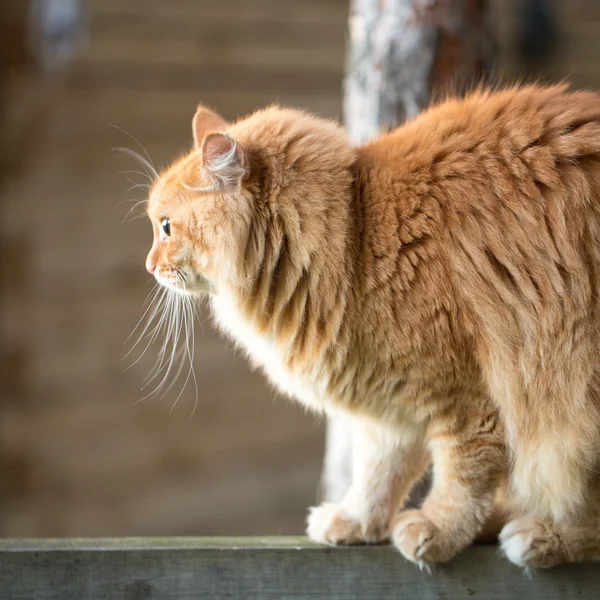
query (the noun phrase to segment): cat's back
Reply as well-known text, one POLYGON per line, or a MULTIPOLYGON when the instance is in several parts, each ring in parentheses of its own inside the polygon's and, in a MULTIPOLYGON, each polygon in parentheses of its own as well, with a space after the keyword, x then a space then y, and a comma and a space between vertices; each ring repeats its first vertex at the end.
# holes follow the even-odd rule
POLYGON ((585 314, 587 298, 600 294, 596 272, 600 272, 600 96, 592 92, 569 92, 565 86, 525 86, 499 91, 477 90, 463 99, 449 99, 431 108, 412 121, 357 150, 362 190, 361 196, 367 243, 372 255, 375 275, 368 274, 378 285, 393 270, 397 275, 396 295, 405 303, 413 296, 422 294, 446 304, 464 295, 482 320, 506 324, 509 313, 515 315, 515 330, 537 329, 533 317, 524 326, 522 321, 531 311, 546 315, 549 330, 562 321, 566 310, 571 316, 585 314))
POLYGON ((394 166, 395 175, 414 175, 417 171, 426 170, 430 180, 473 177, 477 180, 495 175, 494 167, 504 167, 515 177, 529 175, 525 172, 528 168, 543 178, 544 172, 565 165, 583 161, 600 153, 600 95, 587 91, 570 92, 565 85, 546 87, 532 85, 501 90, 479 89, 462 98, 451 98, 433 106, 413 120, 362 148, 361 154, 381 165, 394 166))
POLYGON ((360 177, 368 184, 368 193, 363 195, 367 206, 380 212, 382 206, 396 215, 397 235, 408 243, 464 224, 466 214, 483 226, 488 225, 497 231, 506 225, 506 219, 498 218, 498 211, 520 212, 523 221, 540 222, 547 210, 570 211, 593 204, 600 208, 600 95, 586 91, 569 92, 565 85, 548 87, 531 85, 498 91, 480 89, 463 98, 452 98, 433 106, 408 123, 357 150, 360 177), (407 237, 401 229, 419 229, 407 237), (415 216, 423 222, 415 223, 415 216))

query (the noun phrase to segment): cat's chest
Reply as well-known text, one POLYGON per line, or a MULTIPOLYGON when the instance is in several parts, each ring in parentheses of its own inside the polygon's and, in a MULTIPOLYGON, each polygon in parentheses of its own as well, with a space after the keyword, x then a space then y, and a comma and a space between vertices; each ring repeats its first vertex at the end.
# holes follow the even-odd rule
POLYGON ((226 294, 212 297, 211 303, 213 315, 220 328, 248 353, 251 361, 260 365, 271 381, 278 389, 282 393, 299 400, 304 404, 314 409, 324 410, 329 400, 326 393, 327 383, 325 373, 316 367, 311 371, 300 374, 292 372, 286 365, 281 353, 269 339, 257 333, 241 316, 232 298, 226 294))
MULTIPOLYGON (((312 365, 301 372, 293 372, 287 365, 283 355, 267 337, 260 334, 251 327, 239 312, 235 303, 229 295, 213 296, 211 302, 213 315, 219 327, 246 351, 252 362, 257 363, 280 392, 299 401, 309 408, 321 412, 331 412, 339 409, 380 420, 402 423, 422 420, 415 407, 426 407, 435 390, 423 373, 399 363, 392 370, 387 363, 384 367, 374 352, 370 360, 364 360, 365 352, 349 352, 355 357, 335 366, 325 359, 312 365)), ((435 371, 439 373, 439 366, 436 362, 435 371)))

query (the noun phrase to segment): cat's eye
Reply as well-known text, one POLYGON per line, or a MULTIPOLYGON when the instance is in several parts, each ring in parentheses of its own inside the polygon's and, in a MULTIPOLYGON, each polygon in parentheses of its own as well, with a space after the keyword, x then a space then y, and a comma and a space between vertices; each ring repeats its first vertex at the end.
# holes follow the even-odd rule
POLYGON ((168 218, 164 218, 161 223, 161 226, 163 231, 166 236, 170 236, 171 232, 170 221, 168 218))

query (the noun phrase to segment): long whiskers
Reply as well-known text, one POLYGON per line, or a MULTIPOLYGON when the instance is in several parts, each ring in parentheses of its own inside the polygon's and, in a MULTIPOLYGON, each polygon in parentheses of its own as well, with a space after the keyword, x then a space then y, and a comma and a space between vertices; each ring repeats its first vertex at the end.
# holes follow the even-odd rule
POLYGON ((125 175, 123 176, 134 175, 138 175, 142 177, 147 178, 149 182, 150 183, 146 185, 151 185, 154 181, 154 179, 147 172, 132 170, 125 170, 117 173, 112 176, 114 176, 125 175))
POLYGON ((115 148, 113 151, 121 152, 128 155, 138 161, 141 165, 147 169, 148 173, 148 178, 152 181, 158 179, 159 175, 147 150, 136 137, 124 129, 116 125, 112 124, 110 126, 120 131, 126 135, 138 145, 146 157, 141 156, 139 153, 127 148, 115 148))
POLYGON ((137 161, 146 171, 146 175, 153 181, 157 180, 159 176, 158 172, 152 163, 134 150, 124 147, 120 147, 116 148, 113 148, 112 151, 124 154, 137 161))
MULTIPOLYGON (((152 308, 158 296, 162 290, 164 294, 164 290, 161 289, 160 284, 156 281, 146 300, 144 303, 143 307, 146 307, 144 312, 142 316, 124 343, 125 345, 129 341, 134 334, 140 325, 146 315, 152 308)), ((127 355, 123 358, 125 358, 129 355, 127 355)))
MULTIPOLYGON (((194 407, 190 416, 193 416, 197 408, 198 396, 198 387, 193 365, 194 352, 195 348, 194 343, 194 316, 190 297, 186 294, 183 298, 183 316, 185 327, 185 347, 190 366, 182 389, 176 399, 171 409, 171 413, 174 410, 191 377, 193 377, 195 392, 195 400, 194 407), (191 349, 190 347, 191 340, 191 349)), ((178 274, 179 280, 185 291, 186 289, 185 280, 179 272, 178 274)))
POLYGON ((147 201, 145 198, 140 200, 134 201, 135 202, 129 210, 123 220, 121 224, 129 223, 146 215, 143 213, 138 214, 131 217, 130 216, 138 207, 147 203, 147 201))
POLYGON ((149 318, 145 327, 134 345, 124 358, 126 358, 138 345, 145 337, 150 338, 140 355, 132 364, 123 370, 127 371, 134 367, 143 357, 150 346, 156 338, 164 325, 166 313, 164 311, 158 322, 150 331, 146 336, 146 333, 160 305, 160 300, 155 310, 149 318))
MULTIPOLYGON (((138 402, 157 395, 165 397, 180 379, 187 364, 182 387, 171 408, 172 413, 191 380, 194 384, 195 395, 194 406, 190 416, 194 416, 198 403, 198 386, 193 364, 195 349, 195 331, 194 318, 197 313, 192 297, 165 287, 155 286, 148 296, 147 307, 126 342, 130 341, 136 332, 140 331, 135 342, 124 358, 130 355, 141 344, 143 349, 135 361, 124 370, 130 369, 140 361, 154 341, 160 336, 164 338, 155 363, 148 375, 141 389, 145 390, 155 381, 153 389, 141 398, 138 402)), ((184 277, 178 272, 177 277, 184 291, 187 289, 184 277)))
MULTIPOLYGON (((167 380, 176 358, 178 346, 183 324, 180 314, 181 305, 176 293, 172 293, 169 299, 169 305, 167 311, 169 316, 167 320, 168 324, 167 330, 163 344, 158 356, 158 360, 159 366, 155 368, 154 374, 151 374, 142 388, 143 391, 154 379, 164 371, 163 377, 159 383, 146 397, 149 397, 160 392, 167 380), (171 345, 170 358, 165 362, 169 345, 171 345)), ((182 368, 181 365, 173 381, 176 381, 182 368)))
MULTIPOLYGON (((128 170, 122 171, 117 174, 124 175, 131 185, 124 193, 128 193, 134 190, 142 190, 146 195, 155 181, 159 179, 159 174, 148 152, 138 139, 121 127, 114 125, 109 125, 122 132, 135 142, 143 152, 144 156, 134 150, 125 147, 113 148, 112 151, 123 154, 134 160, 143 167, 143 171, 128 170), (129 175, 138 175, 146 179, 148 182, 135 182, 129 175)), ((135 202, 134 206, 129 210, 123 221, 134 220, 139 216, 129 219, 130 215, 141 205, 147 203, 145 198, 135 202)))
MULTIPOLYGON (((194 407, 190 417, 195 413, 198 402, 198 386, 193 366, 194 352, 194 317, 197 316, 194 303, 190 296, 157 284, 149 293, 142 316, 125 342, 128 343, 139 330, 138 337, 123 359, 129 357, 136 348, 141 347, 141 352, 135 361, 124 370, 129 370, 139 363, 153 343, 160 335, 164 338, 155 363, 144 382, 142 391, 153 385, 153 389, 137 402, 159 394, 164 397, 180 379, 185 367, 189 363, 182 388, 179 392, 171 409, 172 413, 190 381, 194 381, 195 395, 194 407)), ((144 155, 125 147, 113 148, 113 152, 119 152, 137 161, 142 167, 143 171, 125 171, 121 172, 132 185, 126 193, 139 189, 147 192, 159 177, 158 173, 147 150, 132 134, 115 125, 111 125, 132 139, 140 148, 144 155), (148 181, 136 182, 128 175, 139 175, 148 181)), ((134 220, 144 214, 139 214, 129 218, 139 206, 147 204, 146 198, 135 200, 123 221, 134 220)), ((186 281, 181 273, 177 273, 179 283, 186 292, 186 281)))

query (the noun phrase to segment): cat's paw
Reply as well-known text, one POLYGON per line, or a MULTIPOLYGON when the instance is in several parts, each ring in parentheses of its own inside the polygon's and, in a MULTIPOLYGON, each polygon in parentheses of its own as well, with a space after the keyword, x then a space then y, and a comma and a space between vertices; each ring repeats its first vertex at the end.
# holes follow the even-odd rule
POLYGON ((547 522, 530 517, 522 517, 509 522, 502 530, 499 537, 501 548, 509 560, 520 567, 548 568, 567 561, 567 557, 563 545, 551 522, 547 522))
POLYGON ((344 545, 375 544, 386 538, 387 534, 386 528, 381 527, 374 524, 363 524, 358 518, 354 517, 341 505, 332 503, 326 503, 310 509, 308 519, 307 535, 314 541, 331 545, 344 545))
POLYGON ((408 510, 400 513, 394 524, 392 532, 392 540, 394 545, 402 554, 406 558, 420 567, 429 570, 428 563, 443 562, 450 560, 457 554, 459 550, 452 541, 452 536, 440 529, 419 510, 408 510))

